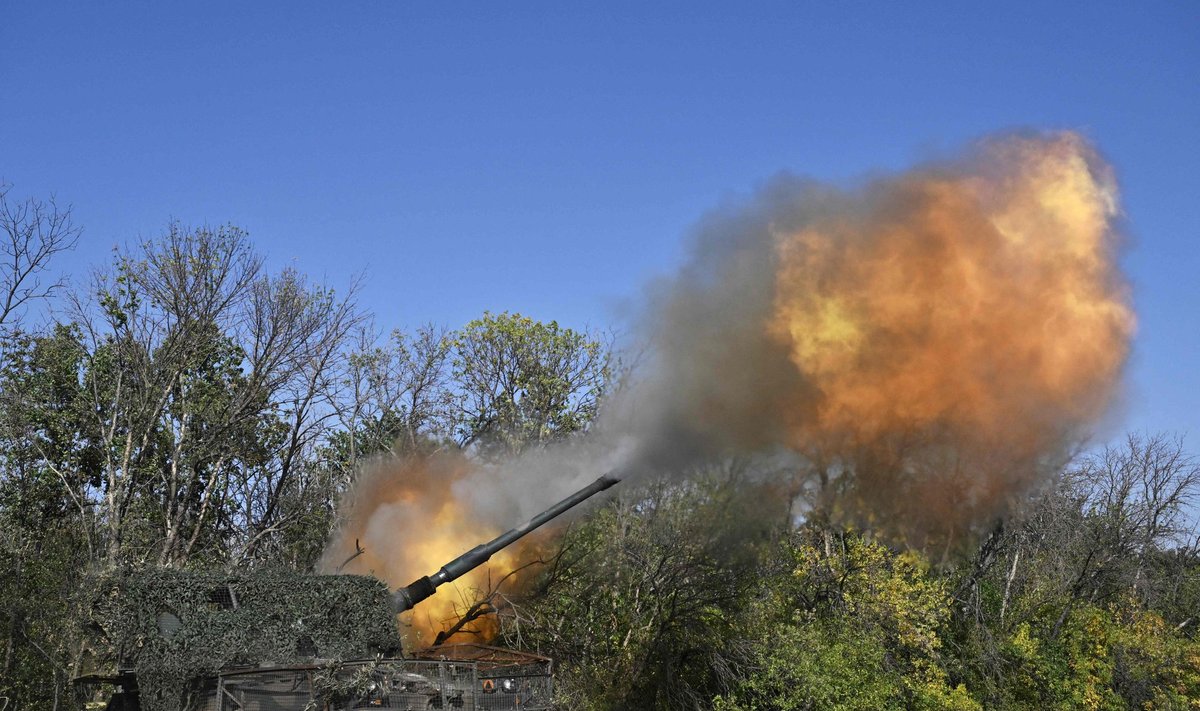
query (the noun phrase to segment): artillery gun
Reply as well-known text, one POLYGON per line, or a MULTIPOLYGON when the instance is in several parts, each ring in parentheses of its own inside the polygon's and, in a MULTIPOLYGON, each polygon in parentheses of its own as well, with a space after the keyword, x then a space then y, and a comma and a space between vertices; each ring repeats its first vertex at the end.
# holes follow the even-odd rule
POLYGON ((307 575, 285 572, 261 572, 231 575, 158 569, 124 572, 92 581, 85 615, 90 621, 82 638, 77 684, 86 699, 108 690, 107 699, 87 705, 112 711, 329 711, 377 708, 418 710, 449 709, 497 711, 551 709, 552 660, 534 654, 479 645, 444 645, 403 654, 394 616, 427 599, 440 586, 485 563, 493 554, 620 480, 605 475, 524 524, 470 550, 434 572, 394 592, 374 577, 342 575, 307 575))

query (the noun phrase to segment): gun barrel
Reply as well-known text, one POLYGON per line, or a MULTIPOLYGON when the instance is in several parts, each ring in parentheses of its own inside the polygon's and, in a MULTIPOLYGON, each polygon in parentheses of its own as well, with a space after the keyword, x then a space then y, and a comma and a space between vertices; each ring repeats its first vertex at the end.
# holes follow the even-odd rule
POLYGON ((618 483, 621 479, 610 475, 600 477, 591 484, 569 496, 525 523, 504 533, 490 541, 479 545, 448 563, 432 575, 423 577, 392 594, 392 606, 397 613, 406 611, 433 594, 438 586, 452 581, 489 560, 492 555, 592 496, 618 483))

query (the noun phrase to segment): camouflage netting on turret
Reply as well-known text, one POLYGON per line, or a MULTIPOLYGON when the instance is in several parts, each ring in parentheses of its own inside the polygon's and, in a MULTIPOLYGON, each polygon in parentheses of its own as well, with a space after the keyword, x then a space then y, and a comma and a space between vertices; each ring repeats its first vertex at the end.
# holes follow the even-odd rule
POLYGON ((122 572, 96 578, 88 583, 83 602, 83 674, 111 674, 123 669, 136 672, 142 708, 148 711, 175 711, 186 709, 203 678, 229 667, 310 663, 315 659, 340 660, 399 654, 399 640, 385 585, 374 578, 355 576, 321 576, 275 571, 238 575, 155 569, 122 572))

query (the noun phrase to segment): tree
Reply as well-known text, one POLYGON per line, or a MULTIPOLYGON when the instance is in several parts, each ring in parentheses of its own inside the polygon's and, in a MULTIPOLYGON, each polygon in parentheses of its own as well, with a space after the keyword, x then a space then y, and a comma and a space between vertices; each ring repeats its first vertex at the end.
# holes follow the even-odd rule
POLYGON ((43 276, 55 255, 74 248, 82 229, 73 224, 70 205, 60 209, 53 197, 45 202, 31 198, 21 202, 8 201, 10 186, 0 183, 0 332, 32 302, 47 297, 63 285, 62 281, 44 282, 43 276))
POLYGON ((951 682, 942 641, 951 612, 946 581, 931 576, 928 562, 917 552, 898 553, 859 533, 811 523, 797 530, 782 554, 792 564, 767 581, 765 594, 758 599, 751 629, 755 634, 753 670, 744 676, 735 691, 721 699, 720 709, 948 709, 980 709, 964 685, 951 682))
POLYGON ((450 338, 446 330, 426 324, 410 334, 397 329, 381 344, 374 329, 365 325, 355 330, 346 354, 334 367, 331 376, 325 380, 325 396, 337 420, 309 455, 310 463, 283 489, 280 509, 292 520, 280 533, 278 551, 289 565, 306 570, 317 563, 337 522, 337 502, 355 481, 363 465, 372 458, 420 456, 451 442, 451 400, 448 367, 450 338))
POLYGON ((1200 469, 1185 451, 1181 440, 1159 435, 1148 437, 1129 435, 1122 446, 1108 446, 1068 469, 1054 485, 1022 508, 996 547, 1007 563, 995 585, 1003 591, 997 613, 1006 626, 1016 624, 1050 605, 1058 609, 1055 627, 1060 629, 1077 603, 1104 604, 1133 595, 1148 609, 1166 601, 1180 586, 1195 555, 1196 522, 1187 519, 1200 488, 1200 469), (1172 560, 1177 564, 1168 570, 1161 567, 1172 560))
POLYGON ((457 432, 460 446, 480 448, 484 453, 514 453, 532 444, 543 444, 586 428, 594 417, 610 377, 610 349, 595 336, 560 327, 555 321, 545 323, 507 312, 499 315, 488 313, 466 325, 454 338, 453 377, 459 394, 457 432))
POLYGON ((0 619, 3 648, 0 652, 0 696, 17 706, 59 707, 65 700, 69 651, 61 620, 67 615, 69 580, 88 553, 90 540, 75 518, 86 480, 77 467, 64 474, 67 463, 78 463, 80 452, 75 446, 73 422, 79 414, 73 388, 77 359, 64 328, 42 338, 22 330, 18 324, 33 302, 51 297, 64 282, 44 279, 53 258, 74 247, 81 230, 73 224, 70 207, 60 208, 54 199, 9 201, 10 186, 0 183, 0 619))
POLYGON ((1155 698, 1168 699, 1176 688, 1190 688, 1187 657, 1198 649, 1185 641, 1195 617, 1197 555, 1195 530, 1186 518, 1197 488, 1197 469, 1177 438, 1130 435, 1122 445, 1110 446, 1081 460, 988 536, 970 570, 948 571, 956 581, 954 646, 970 686, 989 708, 1018 708, 1033 705, 1070 709, 1082 705, 1143 708, 1155 698), (1141 631, 1153 626, 1158 630, 1155 644, 1141 631))
POLYGON ((761 568, 786 525, 787 512, 776 492, 747 478, 744 462, 713 470, 696 482, 661 483, 639 490, 631 490, 565 534, 559 550, 528 590, 514 602, 499 605, 505 641, 516 646, 528 646, 557 660, 557 692, 564 707, 583 709, 703 709, 711 706, 712 698, 734 684, 748 657, 740 621, 760 584, 761 568))
POLYGON ((91 531, 85 526, 87 491, 94 483, 93 451, 79 446, 78 427, 84 403, 77 379, 82 356, 70 327, 60 327, 43 336, 19 333, 11 335, 0 358, 0 635, 0 696, 8 699, 17 707, 59 707, 67 697, 71 651, 67 620, 73 585, 94 549, 91 531))
POLYGON ((340 429, 331 440, 331 455, 349 483, 362 458, 379 455, 404 456, 435 448, 450 439, 453 396, 449 379, 448 366, 453 339, 446 329, 427 324, 410 334, 400 329, 393 330, 382 345, 372 330, 364 327, 356 335, 356 342, 334 383, 340 429))
POLYGON ((99 454, 100 479, 95 510, 106 547, 101 558, 108 563, 151 561, 166 565, 181 565, 198 552, 219 558, 254 558, 290 515, 279 508, 285 492, 306 465, 306 458, 332 422, 332 410, 324 400, 325 384, 350 331, 361 319, 350 298, 339 299, 328 289, 311 286, 293 270, 266 275, 244 232, 234 227, 188 230, 172 224, 163 237, 118 254, 113 270, 97 274, 91 294, 76 294, 73 304, 85 356, 82 376, 88 402, 85 438, 99 454))

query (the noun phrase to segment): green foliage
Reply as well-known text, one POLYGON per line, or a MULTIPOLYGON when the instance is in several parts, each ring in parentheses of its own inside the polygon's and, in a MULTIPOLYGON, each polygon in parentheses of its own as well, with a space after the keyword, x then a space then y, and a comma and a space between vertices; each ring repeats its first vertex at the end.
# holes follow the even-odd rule
POLYGON ((12 708, 45 708, 69 693, 73 651, 68 623, 73 611, 69 604, 75 591, 74 575, 86 562, 86 544, 68 520, 45 521, 36 531, 20 527, 5 515, 0 516, 0 653, 3 657, 3 671, 0 675, 0 698, 8 699, 12 708))
POLYGON ((1132 609, 1114 617, 1115 637, 1111 652, 1114 658, 1114 687, 1127 703, 1146 709, 1200 709, 1200 640, 1181 636, 1178 629, 1168 624, 1156 612, 1132 609))
POLYGON ((251 575, 185 572, 159 568, 125 572, 95 579, 82 594, 83 672, 112 673, 122 668, 137 671, 143 709, 161 711, 186 708, 188 696, 198 678, 232 666, 266 663, 286 664, 322 659, 351 659, 398 652, 399 643, 385 585, 372 578, 353 576, 312 576, 279 571, 258 571, 251 575))
POLYGON ((463 417, 458 427, 460 442, 513 453, 527 445, 543 443, 584 429, 594 416, 610 377, 609 354, 604 345, 590 335, 559 326, 557 322, 542 322, 507 312, 497 315, 487 313, 463 327, 454 338, 453 377, 460 396, 463 417))
POLYGON ((46 706, 67 693, 71 654, 69 636, 61 621, 68 618, 74 573, 87 563, 91 547, 87 528, 79 526, 80 504, 88 487, 94 484, 95 460, 93 451, 79 444, 83 407, 77 374, 81 357, 74 329, 60 327, 45 336, 11 333, 0 353, 0 595, 0 695, 19 708, 46 706))
POLYGON ((1001 641, 996 661, 1002 669, 1001 682, 988 688, 992 708, 1104 709, 1185 709, 1200 706, 1200 642, 1180 636, 1155 613, 1128 606, 1122 613, 1089 605, 1082 605, 1069 611, 1056 635, 1051 620, 1018 623, 1001 641))
POLYGON ((940 709, 962 711, 981 708, 961 685, 950 689, 939 668, 915 665, 906 672, 897 667, 896 659, 889 653, 887 641, 872 630, 859 629, 845 621, 814 620, 806 623, 784 626, 771 638, 762 642, 757 668, 750 672, 736 693, 718 700, 717 708, 792 711, 807 709, 869 710, 880 709, 940 709))
POLYGON ((1115 709, 1125 707, 1112 689, 1112 661, 1108 653, 1111 645, 1109 619, 1098 610, 1087 609, 1075 612, 1068 619, 1058 639, 1040 633, 1027 623, 1019 624, 1001 646, 1006 682, 999 689, 1003 706, 1019 708, 1029 705, 1057 709, 1115 709))
POLYGON ((787 519, 781 499, 771 489, 742 480, 734 474, 709 478, 698 484, 675 484, 622 492, 623 498, 566 533, 562 554, 537 583, 533 598, 519 608, 519 617, 507 627, 512 645, 528 645, 557 660, 556 690, 564 707, 580 709, 670 709, 703 707, 735 678, 746 654, 740 639, 743 614, 753 600, 759 564, 787 519))
POLYGON ((950 610, 944 582, 932 576, 924 559, 912 552, 898 553, 855 534, 810 528, 800 531, 796 541, 785 549, 793 562, 791 574, 777 578, 759 604, 753 669, 734 692, 720 701, 726 709, 928 709, 963 710, 980 708, 963 685, 951 683, 945 665, 942 635, 950 610))

